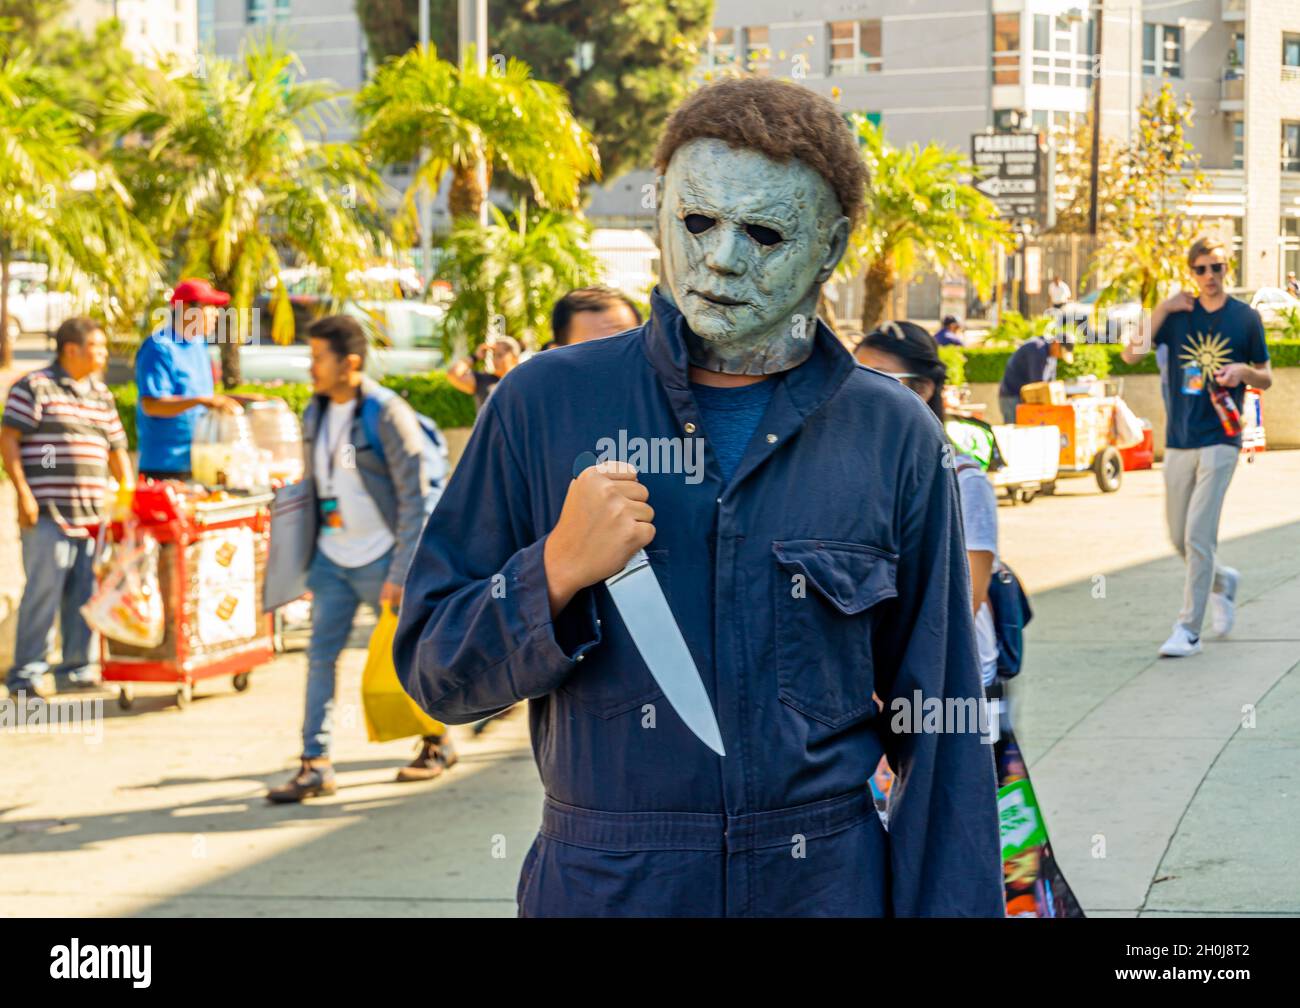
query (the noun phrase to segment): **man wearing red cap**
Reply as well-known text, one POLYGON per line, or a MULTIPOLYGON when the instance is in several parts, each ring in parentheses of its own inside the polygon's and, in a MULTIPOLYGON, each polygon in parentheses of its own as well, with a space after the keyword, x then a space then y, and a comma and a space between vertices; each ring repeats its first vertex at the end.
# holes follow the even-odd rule
POLYGON ((158 479, 190 479, 190 447, 194 426, 207 407, 235 413, 243 409, 236 400, 215 393, 212 365, 208 349, 208 339, 216 330, 220 314, 217 309, 229 303, 230 295, 215 289, 204 279, 185 279, 174 288, 168 320, 145 341, 136 355, 135 368, 138 392, 137 419, 140 476, 158 479))

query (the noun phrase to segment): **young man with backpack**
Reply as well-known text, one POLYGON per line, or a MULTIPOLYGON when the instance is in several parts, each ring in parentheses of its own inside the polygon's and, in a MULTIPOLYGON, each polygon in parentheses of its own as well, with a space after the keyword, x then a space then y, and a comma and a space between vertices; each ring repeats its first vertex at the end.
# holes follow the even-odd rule
MULTIPOLYGON (((335 777, 329 755, 337 660, 352 630, 356 610, 363 601, 378 612, 383 604, 400 609, 403 581, 425 519, 440 497, 447 473, 446 448, 433 422, 417 414, 403 399, 364 375, 368 341, 357 320, 338 314, 317 320, 308 331, 315 395, 304 413, 304 479, 311 493, 315 545, 306 579, 313 598, 301 770, 288 782, 267 792, 270 802, 285 803, 336 792, 335 777)), ((417 759, 398 773, 398 781, 428 780, 455 764, 457 755, 445 733, 423 738, 417 759)))

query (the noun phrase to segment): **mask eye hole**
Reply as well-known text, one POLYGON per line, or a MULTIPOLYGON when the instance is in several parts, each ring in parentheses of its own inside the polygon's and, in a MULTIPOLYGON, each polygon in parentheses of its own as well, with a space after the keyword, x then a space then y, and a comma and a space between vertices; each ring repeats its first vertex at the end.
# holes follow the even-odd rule
POLYGON ((707 230, 713 226, 715 222, 713 218, 700 214, 692 213, 685 216, 684 221, 686 228, 693 234, 698 234, 707 230))
POLYGON ((747 234, 758 243, 765 246, 773 246, 783 241, 782 235, 774 229, 757 224, 746 224, 745 229, 747 234))

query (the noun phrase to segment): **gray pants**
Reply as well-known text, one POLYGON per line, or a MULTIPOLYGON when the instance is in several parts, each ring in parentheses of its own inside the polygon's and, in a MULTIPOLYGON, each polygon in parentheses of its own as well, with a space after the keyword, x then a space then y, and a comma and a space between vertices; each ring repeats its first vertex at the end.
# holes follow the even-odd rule
POLYGON ((999 393, 999 404, 1004 424, 1015 424, 1016 420, 1016 409, 1019 403, 1019 395, 1013 396, 1004 396, 999 393))
POLYGON ((1166 449, 1163 464, 1166 492, 1167 522, 1172 543, 1187 564, 1183 606, 1177 620, 1194 635, 1200 634, 1209 593, 1225 591, 1223 568, 1215 563, 1215 555, 1222 505, 1238 461, 1239 449, 1230 445, 1215 445, 1194 449, 1166 449))

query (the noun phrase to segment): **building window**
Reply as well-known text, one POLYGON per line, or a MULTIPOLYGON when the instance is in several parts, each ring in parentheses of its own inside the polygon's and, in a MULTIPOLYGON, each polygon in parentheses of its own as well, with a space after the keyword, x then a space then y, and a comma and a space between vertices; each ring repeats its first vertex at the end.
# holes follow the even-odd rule
POLYGON ((708 35, 703 69, 711 73, 730 71, 734 67, 736 60, 736 45, 735 40, 736 30, 732 28, 713 28, 708 35))
POLYGON ((1244 168, 1244 119, 1237 118, 1232 121, 1233 143, 1232 168, 1240 170, 1244 168))
POLYGON ((291 0, 246 0, 246 21, 250 24, 265 24, 272 20, 279 22, 288 21, 290 14, 291 0))
POLYGON ((1291 81, 1300 80, 1300 35, 1292 34, 1284 34, 1283 39, 1282 68, 1281 72, 1283 81, 1291 81))
POLYGON ((1092 27, 1090 19, 1060 15, 1035 14, 1033 25, 1033 47, 1031 53, 1031 79, 1034 84, 1081 87, 1090 87, 1092 79, 1092 27))
POLYGON ((881 21, 877 19, 866 20, 830 22, 828 34, 830 49, 830 71, 831 75, 854 76, 881 71, 883 65, 882 52, 881 21))
POLYGON ((1021 29, 1019 13, 993 14, 993 35, 992 76, 994 85, 1020 85, 1020 74, 1021 48, 1020 43, 1021 29))
POLYGON ((1147 75, 1172 77, 1178 78, 1182 77, 1182 28, 1177 26, 1149 24, 1143 25, 1143 73, 1147 75))
POLYGON ((1300 172, 1300 122, 1290 122, 1284 121, 1282 125, 1281 148, 1281 170, 1291 172, 1300 172))
POLYGON ((767 76, 770 71, 770 63, 771 51, 769 45, 769 28, 765 26, 757 26, 745 28, 746 44, 746 68, 757 76, 767 76))
POLYGON ((1300 217, 1290 216, 1282 218, 1281 223, 1280 241, 1283 261, 1282 268, 1283 275, 1294 272, 1300 275, 1300 217))
POLYGON ((211 48, 214 44, 214 0, 198 0, 197 7, 197 34, 200 47, 205 48, 211 48))

